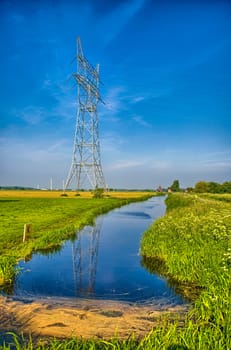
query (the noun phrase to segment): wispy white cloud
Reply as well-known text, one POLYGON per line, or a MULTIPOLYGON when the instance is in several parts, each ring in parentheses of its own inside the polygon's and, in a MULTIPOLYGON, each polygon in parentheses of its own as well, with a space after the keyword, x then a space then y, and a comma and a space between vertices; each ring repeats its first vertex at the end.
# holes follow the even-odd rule
POLYGON ((125 169, 137 167, 140 167, 144 165, 144 162, 143 161, 139 161, 127 160, 128 161, 117 162, 112 165, 111 168, 112 169, 116 170, 125 169))
POLYGON ((51 79, 47 78, 45 79, 44 79, 43 83, 42 88, 46 89, 50 89, 53 85, 53 83, 51 79))
POLYGON ((151 162, 150 163, 150 168, 156 171, 163 170, 167 171, 168 170, 172 168, 174 164, 173 163, 171 160, 163 160, 165 159, 161 160, 162 159, 158 160, 154 160, 151 162))
POLYGON ((121 152, 122 148, 125 147, 128 142, 128 140, 119 134, 112 131, 104 133, 104 134, 101 138, 101 145, 103 150, 105 154, 109 154, 110 157, 112 153, 121 152))
POLYGON ((144 100, 146 98, 143 96, 135 96, 131 99, 131 103, 134 103, 135 104, 140 102, 144 100))
POLYGON ((41 124, 45 121, 54 118, 62 119, 71 120, 76 118, 77 104, 77 99, 75 94, 71 90, 70 86, 62 81, 53 81, 47 77, 41 86, 40 90, 45 90, 48 98, 50 97, 52 102, 50 106, 47 105, 46 108, 40 105, 36 104, 32 105, 32 104, 26 106, 22 108, 15 108, 11 110, 11 114, 24 121, 28 125, 34 126, 41 124))
MULTIPOLYGON (((112 112, 113 113, 113 117, 120 112, 129 110, 131 106, 138 103, 142 101, 154 97, 150 94, 144 94, 140 95, 136 94, 130 94, 127 87, 125 85, 121 85, 119 86, 115 86, 110 88, 107 92, 104 98, 105 103, 106 103, 103 109, 103 114, 106 114, 112 116, 112 112)), ((145 122, 140 116, 136 116, 135 115, 134 120, 141 123, 143 122, 143 127, 145 123, 145 122)), ((117 117, 114 121, 118 121, 117 117)))
POLYGON ((39 124, 45 119, 46 113, 44 108, 36 106, 31 106, 31 105, 26 107, 21 110, 16 112, 17 117, 21 118, 23 121, 30 125, 37 125, 39 124))
POLYGON ((125 98, 127 103, 133 105, 137 104, 141 102, 146 102, 149 100, 155 99, 172 94, 172 92, 176 90, 176 88, 179 88, 179 86, 167 86, 162 87, 154 88, 149 89, 149 92, 144 91, 140 91, 138 95, 138 93, 134 94, 128 94, 123 97, 125 98))
POLYGON ((125 107, 123 103, 124 96, 126 89, 124 86, 117 86, 110 89, 109 89, 104 99, 106 104, 105 107, 106 109, 115 113, 116 113, 122 109, 126 108, 125 107))
POLYGON ((145 121, 143 117, 139 115, 134 115, 132 119, 137 123, 142 126, 150 128, 151 126, 151 124, 145 121))

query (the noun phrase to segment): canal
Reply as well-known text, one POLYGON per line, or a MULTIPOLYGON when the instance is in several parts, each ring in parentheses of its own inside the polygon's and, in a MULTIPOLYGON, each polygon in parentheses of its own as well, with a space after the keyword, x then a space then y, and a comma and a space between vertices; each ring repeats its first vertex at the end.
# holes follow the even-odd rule
POLYGON ((12 296, 21 299, 30 298, 37 299, 47 297, 56 297, 112 300, 150 304, 154 305, 181 304, 185 301, 169 286, 166 280, 156 274, 151 274, 142 266, 139 251, 140 242, 143 232, 158 218, 164 215, 165 211, 164 197, 154 197, 146 201, 134 203, 119 208, 97 218, 94 226, 87 226, 76 234, 76 239, 65 243, 60 251, 34 254, 29 262, 20 261, 21 272, 17 280, 12 296))

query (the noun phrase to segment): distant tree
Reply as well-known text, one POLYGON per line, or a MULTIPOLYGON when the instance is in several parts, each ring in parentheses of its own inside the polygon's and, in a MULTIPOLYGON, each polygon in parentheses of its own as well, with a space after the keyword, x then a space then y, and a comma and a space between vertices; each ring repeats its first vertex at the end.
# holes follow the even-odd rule
POLYGON ((221 193, 222 191, 222 185, 218 184, 220 183, 212 182, 208 182, 208 192, 211 193, 221 193))
POLYGON ((196 183, 195 186, 195 192, 200 193, 204 193, 208 192, 209 187, 207 182, 203 181, 200 181, 196 183))
POLYGON ((103 188, 99 188, 97 186, 93 192, 93 198, 103 198, 104 189, 103 188))
POLYGON ((176 181, 175 179, 170 187, 170 190, 173 192, 179 192, 180 190, 179 180, 176 179, 176 181))
POLYGON ((221 184, 214 182, 213 182, 200 181, 195 184, 195 192, 200 193, 231 193, 231 182, 225 182, 222 184, 221 184))
POLYGON ((231 193, 231 181, 229 182, 224 182, 221 186, 221 191, 224 193, 231 193))

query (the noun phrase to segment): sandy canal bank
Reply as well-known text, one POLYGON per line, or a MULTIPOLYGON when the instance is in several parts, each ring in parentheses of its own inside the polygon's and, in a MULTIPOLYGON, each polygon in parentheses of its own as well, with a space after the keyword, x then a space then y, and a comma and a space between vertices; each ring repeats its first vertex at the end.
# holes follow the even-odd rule
POLYGON ((84 338, 103 338, 108 339, 117 336, 124 338, 127 337, 133 333, 137 336, 142 336, 146 334, 159 322, 158 320, 167 316, 174 319, 177 318, 183 319, 187 311, 189 306, 176 306, 138 305, 130 303, 100 300, 88 300, 76 299, 71 301, 63 298, 59 299, 46 299, 18 301, 0 296, 0 328, 1 332, 13 331, 19 334, 30 334, 35 338, 53 337, 60 338, 67 338, 73 336, 80 336, 84 338))

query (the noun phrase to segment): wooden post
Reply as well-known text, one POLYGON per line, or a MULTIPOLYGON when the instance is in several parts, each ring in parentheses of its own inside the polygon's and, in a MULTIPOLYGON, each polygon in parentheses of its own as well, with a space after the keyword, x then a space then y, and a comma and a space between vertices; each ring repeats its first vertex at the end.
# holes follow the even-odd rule
POLYGON ((25 242, 27 238, 27 237, 32 231, 32 224, 28 223, 29 224, 24 224, 23 238, 23 242, 25 242))

